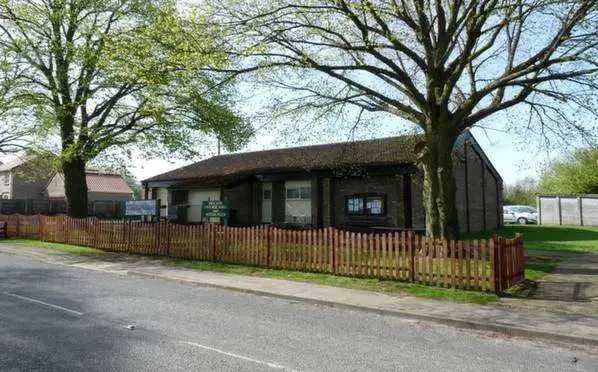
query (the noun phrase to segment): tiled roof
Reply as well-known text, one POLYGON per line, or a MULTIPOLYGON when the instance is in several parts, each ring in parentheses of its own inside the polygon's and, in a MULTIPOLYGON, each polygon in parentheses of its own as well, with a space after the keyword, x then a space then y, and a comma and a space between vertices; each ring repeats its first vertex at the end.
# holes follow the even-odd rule
POLYGON ((200 179, 212 179, 217 177, 243 175, 275 171, 333 169, 349 165, 360 166, 411 164, 415 163, 417 156, 414 150, 415 145, 422 140, 420 135, 407 135, 403 136, 369 140, 269 150, 230 154, 217 156, 149 178, 143 182, 200 179))
POLYGON ((108 174, 103 174, 95 172, 87 172, 86 177, 87 186, 89 192, 107 193, 124 194, 133 194, 132 190, 127 184, 124 179, 120 175, 108 174))

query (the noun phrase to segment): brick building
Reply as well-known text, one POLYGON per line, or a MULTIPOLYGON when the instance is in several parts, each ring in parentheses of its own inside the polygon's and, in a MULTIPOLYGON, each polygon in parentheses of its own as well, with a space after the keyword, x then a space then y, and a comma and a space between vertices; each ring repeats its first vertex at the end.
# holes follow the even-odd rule
MULTIPOLYGON (((333 226, 349 229, 425 229, 421 171, 416 165, 415 145, 422 139, 418 135, 397 137, 351 142, 222 155, 213 157, 142 181, 146 198, 161 199, 162 216, 173 215, 181 222, 201 222, 201 202, 211 199, 227 199, 231 206, 230 225, 253 225, 265 223, 303 227, 322 227, 333 226)), ((454 159, 460 231, 474 231, 494 229, 502 225, 502 179, 470 132, 466 131, 460 136, 454 146, 454 159)))

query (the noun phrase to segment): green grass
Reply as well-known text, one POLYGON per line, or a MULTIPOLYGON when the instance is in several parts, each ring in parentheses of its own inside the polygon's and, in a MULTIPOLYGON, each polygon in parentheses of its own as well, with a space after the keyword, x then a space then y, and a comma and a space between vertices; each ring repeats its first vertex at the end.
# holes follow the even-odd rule
POLYGON ((57 243, 45 242, 36 240, 24 239, 11 239, 6 241, 13 245, 18 245, 30 247, 41 248, 52 250, 60 251, 82 255, 87 256, 105 256, 113 253, 102 250, 93 248, 72 245, 57 243))
MULTIPOLYGON (((336 276, 328 274, 304 272, 289 270, 268 269, 251 266, 202 261, 174 260, 166 259, 162 261, 166 264, 200 270, 230 273, 246 275, 313 283, 348 288, 368 290, 397 295, 406 295, 460 301, 481 304, 485 304, 497 301, 498 297, 494 294, 479 292, 440 288, 387 280, 356 278, 336 276)), ((105 256, 113 253, 97 249, 65 244, 51 243, 25 239, 10 239, 9 244, 55 250, 89 256, 105 256)))
POLYGON ((201 261, 173 260, 166 260, 165 263, 178 266, 200 270, 221 272, 288 280, 321 284, 340 287, 375 291, 390 294, 405 295, 462 301, 480 304, 484 304, 497 301, 498 297, 494 294, 479 292, 441 288, 387 280, 356 278, 336 276, 328 274, 304 272, 289 270, 267 269, 257 267, 201 261))
POLYGON ((563 261, 577 255, 592 252, 598 252, 598 227, 528 225, 524 226, 518 225, 509 225, 497 230, 489 232, 467 234, 462 238, 471 239, 488 238, 495 234, 506 237, 512 237, 518 232, 523 233, 524 238, 526 279, 537 280, 551 272, 563 261))

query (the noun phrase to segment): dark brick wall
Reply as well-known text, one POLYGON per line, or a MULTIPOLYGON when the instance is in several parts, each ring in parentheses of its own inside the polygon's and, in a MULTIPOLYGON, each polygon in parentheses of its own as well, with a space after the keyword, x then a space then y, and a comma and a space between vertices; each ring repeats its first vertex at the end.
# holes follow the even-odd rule
MULTIPOLYGON (((26 179, 24 175, 19 174, 20 170, 16 171, 18 172, 13 172, 12 183, 12 199, 42 199, 45 194, 45 187, 49 181, 49 177, 44 177, 40 176, 38 179, 32 180, 26 179)), ((25 170, 21 171, 25 173, 25 170)))
POLYGON ((285 185, 284 181, 279 181, 275 182, 272 182, 272 223, 275 225, 282 225, 285 221, 285 185))
POLYGON ((486 220, 486 230, 490 230, 498 228, 500 225, 499 218, 497 212, 499 208, 497 201, 497 181, 487 167, 485 167, 485 198, 486 220))
POLYGON ((318 183, 319 183, 317 178, 313 178, 311 184, 312 197, 311 202, 312 222, 312 226, 314 227, 318 227, 319 221, 318 222, 319 211, 320 199, 320 195, 318 195, 318 183))
POLYGON ((253 213, 254 208, 253 197, 253 181, 247 181, 232 187, 225 188, 221 190, 221 197, 229 200, 231 208, 231 224, 242 225, 250 225, 254 224, 253 213))
POLYGON ((468 174, 466 174, 467 169, 465 166, 464 150, 464 145, 461 145, 456 151, 456 155, 453 162, 453 169, 456 185, 456 203, 458 218, 459 230, 462 232, 467 231, 468 212, 467 205, 466 187, 468 174))
POLYGON ((469 202, 469 223, 470 231, 480 231, 484 229, 484 201, 482 191, 483 188, 482 173, 484 166, 482 161, 471 145, 467 145, 467 162, 468 182, 467 186, 469 202))
POLYGON ((253 207, 252 210, 252 218, 253 224, 262 224, 262 206, 263 196, 262 183, 256 180, 252 180, 252 193, 253 197, 252 202, 253 207))
POLYGON ((454 164, 454 170, 457 189, 456 197, 460 231, 478 231, 494 229, 502 225, 502 184, 493 174, 471 143, 467 142, 457 148, 454 164))
POLYGON ((412 227, 416 229, 421 229, 425 228, 425 212, 423 198, 423 173, 418 173, 413 175, 412 176, 412 227))
POLYGON ((330 178, 322 178, 322 186, 321 190, 322 192, 321 197, 322 201, 321 203, 322 211, 321 215, 322 215, 321 227, 330 227, 332 224, 332 193, 331 195, 332 187, 331 188, 332 182, 330 178))
POLYGON ((404 227, 404 215, 403 184, 401 175, 394 175, 392 176, 373 176, 365 178, 337 179, 334 180, 334 225, 338 227, 345 226, 385 226, 404 227), (386 212, 385 216, 347 216, 346 211, 345 200, 346 196, 367 193, 386 195, 386 212))

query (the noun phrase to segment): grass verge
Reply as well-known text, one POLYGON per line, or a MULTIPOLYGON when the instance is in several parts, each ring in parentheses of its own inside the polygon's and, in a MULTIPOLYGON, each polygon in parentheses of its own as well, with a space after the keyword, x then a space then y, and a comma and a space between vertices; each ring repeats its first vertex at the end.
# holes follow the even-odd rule
POLYGON ((525 253, 525 275, 527 280, 536 281, 554 270, 560 263, 577 255, 593 252, 598 252, 598 226, 557 226, 535 225, 508 225, 498 230, 486 232, 466 234, 463 238, 472 239, 490 238, 493 234, 511 238, 518 232, 523 233, 525 253))
POLYGON ((199 270, 221 272, 252 276, 256 276, 279 279, 320 284, 347 288, 367 290, 389 294, 406 295, 468 302, 472 303, 483 304, 497 301, 498 297, 494 294, 426 286, 396 281, 338 276, 322 273, 313 273, 289 270, 269 269, 249 266, 201 261, 171 260, 166 260, 165 263, 182 267, 195 269, 199 270))
MULTIPOLYGON (((268 269, 250 266, 203 261, 195 261, 163 259, 164 264, 199 270, 229 273, 237 274, 320 284, 346 288, 367 290, 394 295, 408 295, 481 304, 485 304, 497 301, 498 297, 494 294, 426 286, 389 280, 370 279, 346 277, 320 273, 313 273, 288 270, 268 269)), ((105 256, 113 253, 97 249, 66 244, 50 243, 24 239, 10 239, 9 244, 61 251, 89 256, 105 256)))
POLYGON ((57 243, 46 242, 34 240, 24 239, 11 239, 6 241, 13 245, 17 245, 38 248, 42 248, 51 250, 60 251, 82 255, 87 256, 104 256, 112 254, 111 252, 93 248, 72 245, 57 243))

